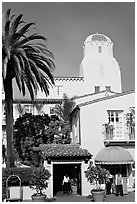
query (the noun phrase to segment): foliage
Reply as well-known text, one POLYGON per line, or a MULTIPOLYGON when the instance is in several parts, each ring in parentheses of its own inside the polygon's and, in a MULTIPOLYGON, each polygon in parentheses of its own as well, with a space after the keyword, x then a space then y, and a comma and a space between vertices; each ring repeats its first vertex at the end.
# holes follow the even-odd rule
POLYGON ((16 104, 16 108, 20 116, 22 116, 24 113, 24 106, 19 102, 20 103, 16 104))
POLYGON ((48 115, 33 115, 30 113, 25 113, 23 116, 18 118, 15 123, 14 130, 14 144, 15 152, 18 156, 20 160, 27 164, 27 162, 31 162, 29 163, 34 164, 33 162, 37 162, 35 164, 39 162, 39 158, 40 159, 38 154, 34 154, 32 150, 32 147, 37 146, 39 146, 39 144, 43 143, 44 139, 45 139, 46 141, 44 132, 46 127, 48 126, 51 119, 48 115))
POLYGON ((109 139, 112 139, 114 135, 114 128, 115 130, 114 126, 109 123, 104 123, 106 124, 103 124, 104 129, 103 133, 105 136, 106 137, 109 139))
POLYGON ((15 15, 11 15, 11 11, 12 10, 8 9, 4 17, 3 21, 2 44, 2 73, 3 81, 5 96, 6 118, 7 147, 7 167, 14 166, 14 156, 12 143, 13 135, 13 98, 12 79, 15 79, 20 92, 21 92, 24 97, 26 88, 28 89, 32 100, 33 100, 39 88, 47 95, 49 94, 49 86, 54 85, 54 80, 52 72, 55 67, 53 60, 52 62, 53 57, 52 53, 48 50, 45 44, 47 39, 43 36, 38 33, 33 33, 28 31, 35 31, 31 29, 34 23, 25 23, 22 19, 23 15, 18 15, 20 16, 15 17, 15 15))
POLYGON ((102 168, 102 167, 98 165, 95 166, 91 163, 93 162, 91 162, 88 167, 87 170, 86 172, 85 170, 85 176, 90 183, 90 184, 94 184, 94 190, 101 190, 101 184, 105 183, 106 179, 108 178, 110 174, 109 171, 104 168, 102 168))
POLYGON ((38 113, 38 115, 41 114, 45 113, 42 111, 44 104, 40 103, 42 104, 35 103, 34 106, 36 109, 38 113))
POLYGON ((71 140, 70 135, 70 126, 68 122, 66 122, 59 120, 55 120, 57 121, 51 121, 49 124, 49 125, 45 131, 45 135, 47 139, 48 140, 43 142, 48 143, 64 144, 70 144, 71 140))
POLYGON ((40 153, 36 152, 34 153, 32 149, 35 146, 39 146, 40 144, 55 143, 69 144, 70 142, 70 125, 66 122, 59 120, 57 116, 54 116, 54 115, 50 117, 46 114, 42 115, 33 115, 30 113, 26 113, 20 117, 16 120, 14 127, 14 148, 18 159, 22 162, 26 164, 30 164, 32 165, 39 166, 42 162, 40 153))
POLYGON ((34 93, 38 93, 37 92, 39 86, 43 92, 44 91, 48 96, 49 92, 49 84, 54 84, 54 80, 51 72, 55 66, 52 60, 53 56, 51 52, 47 49, 45 43, 47 40, 46 38, 38 33, 33 33, 28 34, 30 30, 30 28, 36 24, 32 23, 25 23, 22 19, 23 15, 22 14, 16 17, 14 15, 10 15, 11 10, 8 9, 5 16, 5 22, 3 30, 2 41, 3 73, 2 71, 3 76, 3 80, 5 80, 8 74, 12 74, 11 75, 12 80, 15 77, 19 89, 25 96, 25 83, 29 91, 32 99, 34 98, 34 93), (42 41, 43 43, 39 42, 42 41), (33 89, 36 91, 34 92, 33 89))
POLYGON ((60 105, 56 105, 55 107, 55 111, 57 115, 58 115, 61 120, 66 121, 70 121, 70 114, 75 105, 75 101, 74 103, 73 98, 69 99, 67 95, 65 93, 63 96, 63 103, 60 105))
POLYGON ((134 134, 135 136, 135 107, 131 107, 130 110, 130 112, 126 114, 126 124, 129 130, 129 134, 131 135, 134 134))
POLYGON ((29 184, 30 188, 34 189, 36 190, 36 194, 40 194, 40 195, 42 194, 42 190, 46 189, 48 186, 48 182, 47 182, 49 179, 51 175, 48 170, 43 167, 38 167, 40 168, 34 168, 32 172, 31 176, 29 180, 29 184))

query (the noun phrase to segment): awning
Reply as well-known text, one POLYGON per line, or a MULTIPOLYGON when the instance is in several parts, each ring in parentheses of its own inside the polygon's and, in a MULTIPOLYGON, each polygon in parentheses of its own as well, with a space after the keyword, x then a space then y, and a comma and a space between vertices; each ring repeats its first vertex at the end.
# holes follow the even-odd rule
POLYGON ((83 149, 79 146, 81 145, 64 144, 43 144, 45 145, 41 145, 38 147, 33 148, 34 151, 41 151, 43 156, 43 158, 47 160, 48 159, 54 160, 61 159, 90 159, 92 155, 87 151, 89 150, 83 149))
POLYGON ((110 165, 115 164, 130 164, 134 162, 134 161, 131 155, 128 151, 123 148, 116 146, 110 146, 112 147, 108 147, 104 148, 100 151, 99 152, 96 156, 95 159, 95 164, 108 164, 106 165, 112 164, 110 165))

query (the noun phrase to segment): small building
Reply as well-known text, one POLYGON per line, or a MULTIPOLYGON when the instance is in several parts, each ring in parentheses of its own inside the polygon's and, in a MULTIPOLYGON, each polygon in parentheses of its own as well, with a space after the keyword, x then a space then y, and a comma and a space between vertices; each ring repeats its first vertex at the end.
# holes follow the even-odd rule
POLYGON ((76 192, 74 193, 81 195, 85 194, 86 193, 87 183, 84 173, 84 172, 89 164, 88 163, 92 156, 87 150, 82 148, 80 145, 74 144, 44 144, 46 145, 41 145, 38 147, 36 147, 32 150, 37 151, 39 151, 44 161, 44 166, 47 170, 48 169, 51 174, 51 176, 49 180, 48 187, 46 190, 46 193, 48 197, 52 197, 56 195, 57 192, 62 190, 62 184, 64 175, 68 175, 71 180, 72 178, 75 182, 76 192))

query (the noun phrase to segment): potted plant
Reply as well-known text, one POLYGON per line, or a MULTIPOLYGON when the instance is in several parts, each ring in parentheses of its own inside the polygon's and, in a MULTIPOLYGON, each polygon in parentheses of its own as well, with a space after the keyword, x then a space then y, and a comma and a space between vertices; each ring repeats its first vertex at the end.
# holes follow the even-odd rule
POLYGON ((36 193, 31 196, 34 203, 35 202, 44 202, 46 201, 46 197, 48 197, 43 193, 43 189, 44 191, 48 186, 48 181, 51 175, 48 170, 43 167, 37 167, 39 168, 34 168, 32 171, 32 172, 29 182, 29 187, 32 189, 36 190, 36 193))
POLYGON ((92 196, 94 201, 97 202, 103 202, 104 200, 105 194, 105 190, 102 185, 103 184, 105 184, 106 180, 109 176, 110 175, 109 171, 104 168, 100 168, 102 167, 98 165, 94 166, 92 162, 91 162, 87 169, 87 171, 85 171, 85 176, 90 183, 91 184, 93 185, 93 189, 91 191, 92 196))

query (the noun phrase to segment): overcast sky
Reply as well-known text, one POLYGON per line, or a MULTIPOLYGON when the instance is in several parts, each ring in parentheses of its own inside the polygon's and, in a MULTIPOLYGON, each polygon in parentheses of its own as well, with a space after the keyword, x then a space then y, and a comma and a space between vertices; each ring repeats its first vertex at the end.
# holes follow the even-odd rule
POLYGON ((36 24, 37 31, 47 37, 48 41, 47 45, 54 55, 56 68, 55 73, 56 76, 78 76, 79 72, 79 68, 81 61, 83 57, 83 50, 82 45, 87 36, 91 34, 97 33, 102 33, 106 35, 111 39, 114 44, 114 56, 117 60, 119 64, 122 74, 122 83, 123 91, 131 90, 135 89, 135 19, 134 2, 92 2, 84 3, 86 2, 29 2, 31 3, 25 2, 9 2, 11 3, 5 2, 2 5, 2 12, 5 12, 9 7, 15 15, 23 14, 24 15, 23 19, 28 22, 35 22, 36 24))

